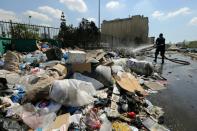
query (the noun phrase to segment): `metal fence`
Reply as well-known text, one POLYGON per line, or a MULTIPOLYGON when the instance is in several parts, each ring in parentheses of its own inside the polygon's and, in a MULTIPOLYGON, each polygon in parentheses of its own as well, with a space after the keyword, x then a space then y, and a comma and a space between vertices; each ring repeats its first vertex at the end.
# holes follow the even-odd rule
MULTIPOLYGON (((0 36, 8 38, 13 38, 12 33, 12 29, 17 26, 22 26, 26 28, 26 31, 31 31, 32 34, 35 34, 39 36, 40 38, 45 39, 53 39, 57 36, 59 32, 59 28, 50 27, 39 25, 26 24, 22 23, 18 23, 10 21, 11 22, 4 21, 0 21, 0 36)), ((24 33, 24 35, 26 34, 28 33, 24 33)))

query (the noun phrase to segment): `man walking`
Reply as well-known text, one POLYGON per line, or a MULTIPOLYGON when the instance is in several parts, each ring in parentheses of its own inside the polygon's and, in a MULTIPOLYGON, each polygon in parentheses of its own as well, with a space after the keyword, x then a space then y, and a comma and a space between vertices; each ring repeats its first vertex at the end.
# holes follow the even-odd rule
POLYGON ((160 54, 162 58, 162 64, 164 64, 165 50, 165 37, 164 39, 162 32, 156 40, 156 49, 154 62, 157 62, 157 57, 159 53, 160 53, 160 54))

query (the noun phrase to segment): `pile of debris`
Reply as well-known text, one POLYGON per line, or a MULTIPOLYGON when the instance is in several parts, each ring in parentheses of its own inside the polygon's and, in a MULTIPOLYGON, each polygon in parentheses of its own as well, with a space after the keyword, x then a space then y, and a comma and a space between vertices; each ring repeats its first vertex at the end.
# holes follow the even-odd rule
POLYGON ((149 130, 153 131, 169 131, 166 127, 162 125, 164 122, 164 111, 159 107, 153 105, 150 101, 146 99, 146 96, 152 93, 157 93, 160 89, 165 89, 166 79, 155 73, 151 63, 144 61, 139 61, 133 58, 121 58, 121 55, 116 52, 109 52, 101 50, 72 50, 46 47, 48 49, 42 49, 29 53, 22 53, 9 51, 0 59, 0 111, 0 128, 5 131, 16 130, 24 131, 28 130, 49 131, 97 130, 104 131, 108 131, 112 130, 119 131, 145 131, 149 130))

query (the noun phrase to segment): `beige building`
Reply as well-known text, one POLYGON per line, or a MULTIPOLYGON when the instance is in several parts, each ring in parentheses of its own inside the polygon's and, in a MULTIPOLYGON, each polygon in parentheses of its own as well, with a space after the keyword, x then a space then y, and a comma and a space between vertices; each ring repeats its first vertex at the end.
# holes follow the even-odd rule
POLYGON ((141 15, 137 15, 129 18, 121 19, 117 19, 109 21, 106 21, 104 20, 101 26, 102 42, 108 43, 114 46, 126 45, 135 44, 147 43, 148 39, 149 25, 148 26, 149 20, 148 22, 148 17, 140 16, 141 15))

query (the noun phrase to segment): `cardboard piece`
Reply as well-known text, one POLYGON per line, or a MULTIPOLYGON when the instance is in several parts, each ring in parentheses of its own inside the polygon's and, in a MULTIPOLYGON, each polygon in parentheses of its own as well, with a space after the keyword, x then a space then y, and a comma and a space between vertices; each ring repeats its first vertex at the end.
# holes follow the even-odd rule
POLYGON ((153 131, 171 131, 165 127, 164 126, 159 124, 150 118, 145 119, 142 123, 143 123, 143 124, 148 130, 153 131))
POLYGON ((91 70, 91 63, 82 63, 80 64, 72 64, 72 71, 74 72, 78 72, 82 73, 85 72, 89 72, 90 74, 91 70))
POLYGON ((56 117, 55 121, 53 123, 47 131, 67 131, 68 129, 69 124, 69 120, 70 114, 68 113, 66 114, 61 115, 57 117, 56 117))
POLYGON ((60 75, 67 75, 67 69, 64 65, 58 64, 52 67, 54 68, 51 69, 57 70, 60 75))
POLYGON ((107 53, 104 52, 100 52, 102 53, 98 53, 96 57, 96 60, 100 61, 105 55, 107 53))
POLYGON ((161 84, 157 82, 148 81, 144 83, 144 85, 152 90, 156 90, 157 91, 158 90, 162 90, 167 88, 165 87, 161 84))
POLYGON ((115 77, 116 82, 118 83, 120 87, 130 92, 135 92, 135 90, 142 92, 144 92, 144 90, 141 86, 138 81, 132 74, 124 72, 123 74, 122 72, 120 73, 119 71, 118 76, 119 77, 115 77))

